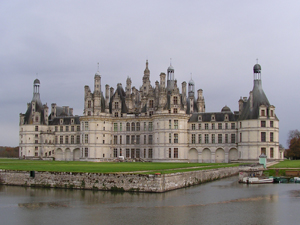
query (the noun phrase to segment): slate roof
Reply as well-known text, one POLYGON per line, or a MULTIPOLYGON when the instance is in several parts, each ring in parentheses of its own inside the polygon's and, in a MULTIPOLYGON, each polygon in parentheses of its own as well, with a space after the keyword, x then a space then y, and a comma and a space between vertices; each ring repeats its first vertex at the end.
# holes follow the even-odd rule
POLYGON ((189 122, 212 122, 212 121, 211 119, 213 114, 215 116, 215 120, 213 120, 213 122, 221 122, 225 121, 225 115, 228 115, 228 121, 237 121, 239 116, 238 114, 235 114, 231 112, 210 112, 206 113, 193 113, 189 120, 189 122), (199 116, 202 116, 201 121, 198 120, 199 116))
POLYGON ((264 105, 268 107, 270 106, 269 100, 267 98, 263 90, 261 80, 254 80, 254 86, 252 91, 253 101, 253 106, 251 109, 251 97, 247 99, 249 100, 245 102, 244 101, 242 113, 241 114, 239 120, 258 119, 259 115, 259 107, 262 105, 264 105))

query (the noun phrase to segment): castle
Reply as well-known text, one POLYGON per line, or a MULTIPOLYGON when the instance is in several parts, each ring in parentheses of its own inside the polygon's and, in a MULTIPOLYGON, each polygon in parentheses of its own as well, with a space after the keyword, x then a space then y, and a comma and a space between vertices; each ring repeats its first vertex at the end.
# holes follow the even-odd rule
POLYGON ((222 108, 220 112, 206 112, 203 90, 199 89, 196 97, 194 81, 182 82, 180 92, 177 81, 174 77, 175 71, 172 65, 168 66, 167 73, 160 73, 160 82, 156 81, 155 86, 151 86, 148 60, 146 66, 142 80, 142 85, 139 89, 131 87, 132 81, 127 77, 125 90, 120 82, 115 89, 106 85, 102 91, 101 76, 98 69, 94 77, 94 88, 92 92, 89 86, 84 86, 84 112, 82 116, 73 116, 73 109, 66 106, 60 107, 55 104, 51 104, 50 115, 48 106, 42 104, 40 97, 40 81, 36 79, 33 85, 33 97, 31 102, 27 104, 27 110, 25 114, 20 114, 19 147, 20 158, 32 158, 37 157, 45 159, 53 157, 57 160, 109 161, 119 157, 130 158, 140 158, 155 162, 230 162, 236 160, 256 160, 261 154, 265 154, 269 159, 283 159, 283 153, 279 149, 279 121, 275 113, 275 107, 270 104, 262 88, 261 73, 261 67, 258 63, 253 66, 254 85, 249 97, 240 98, 238 102, 239 110, 233 112, 226 106, 222 108))

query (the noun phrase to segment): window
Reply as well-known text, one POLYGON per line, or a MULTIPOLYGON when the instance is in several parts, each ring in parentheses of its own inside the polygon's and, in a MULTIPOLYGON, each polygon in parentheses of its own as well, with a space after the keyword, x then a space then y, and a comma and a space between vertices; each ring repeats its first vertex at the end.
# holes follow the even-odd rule
POLYGON ((88 104, 88 108, 91 108, 91 101, 89 99, 88 104))
POLYGON ((114 115, 114 117, 118 117, 118 112, 115 112, 114 115))
POLYGON ((131 138, 131 144, 135 144, 135 135, 132 135, 131 138))
POLYGON ((126 131, 130 131, 130 123, 128 121, 126 124, 126 131))
POLYGON ((136 138, 136 144, 140 144, 140 135, 137 135, 136 138))
POLYGON ((76 139, 76 143, 79 144, 80 144, 80 135, 77 135, 76 139))
POLYGON ((60 136, 60 144, 63 144, 63 136, 60 136))
POLYGON ((270 142, 273 142, 274 140, 274 136, 273 132, 270 132, 270 142))
POLYGON ((65 136, 65 144, 69 144, 69 137, 67 136, 65 136))
POLYGON ((242 128, 242 122, 240 122, 240 128, 242 128))
POLYGON ((86 127, 83 129, 88 130, 89 129, 89 125, 88 122, 85 122, 84 126, 86 127))
POLYGON ((128 135, 126 135, 126 144, 130 144, 130 136, 128 135))
POLYGON ((70 131, 69 130, 69 126, 64 127, 66 128, 66 132, 70 131))
POLYGON ((63 126, 60 126, 60 132, 64 131, 63 130, 63 126))
POLYGON ((191 143, 194 144, 195 144, 195 134, 192 134, 192 138, 191 143))
POLYGON ((136 131, 140 131, 140 122, 137 122, 136 125, 136 131))
POLYGON ((153 101, 153 100, 149 100, 149 108, 153 108, 153 104, 154 106, 153 101))
POLYGON ((201 130, 201 124, 199 122, 198 127, 198 129, 201 130))
POLYGON ((215 134, 212 134, 212 143, 215 143, 215 134))
POLYGON ((192 130, 195 130, 195 124, 192 124, 192 130))
POLYGON ((235 123, 231 123, 231 129, 235 129, 235 123))
POLYGON ((35 122, 38 122, 39 121, 39 117, 37 115, 35 118, 35 122))
POLYGON ((71 126, 71 131, 74 132, 74 126, 71 126))
POLYGON ((114 144, 117 144, 117 135, 114 135, 114 144))
POLYGON ((120 131, 122 131, 122 123, 120 123, 120 131))
POLYGON ((172 153, 171 148, 169 148, 168 153, 169 158, 173 157, 172 156, 172 153))
POLYGON ((270 121, 270 127, 274 127, 274 125, 273 121, 270 121))
POLYGON ((205 130, 208 130, 208 123, 205 123, 205 130))
POLYGON ((56 125, 55 127, 55 132, 59 131, 58 130, 58 127, 56 125))
POLYGON ((198 143, 201 144, 202 142, 202 135, 200 134, 198 134, 198 143))
POLYGON ((115 157, 119 156, 116 154, 118 153, 116 148, 114 148, 113 157, 117 158, 115 157))
POLYGON ((35 126, 35 131, 38 131, 38 126, 35 126))
POLYGON ((198 118, 198 121, 202 121, 202 117, 200 115, 198 118))
POLYGON ((136 158, 140 158, 140 149, 136 149, 136 158))
POLYGON ((225 123, 225 129, 228 129, 228 123, 225 123))
POLYGON ((114 105, 116 110, 117 109, 119 108, 119 102, 115 102, 114 105))
POLYGON ((135 123, 133 121, 131 124, 131 131, 135 131, 135 123))
POLYGON ((116 123, 114 123, 114 131, 118 131, 118 124, 116 123))
POLYGON ((266 142, 266 132, 261 132, 261 142, 266 142))
POLYGON ((174 129, 178 129, 178 120, 174 120, 174 129))
POLYGON ((265 116, 265 110, 261 110, 261 116, 265 116))
POLYGON ((172 140, 172 135, 173 134, 169 133, 169 143, 173 143, 171 142, 172 140))
POLYGON ((85 143, 88 143, 88 134, 85 134, 85 143))
POLYGON ((274 111, 272 110, 270 112, 272 118, 274 115, 274 111))
POLYGON ((178 143, 178 134, 174 134, 174 143, 178 143))
POLYGON ((172 122, 173 121, 169 120, 169 129, 172 129, 172 122))
POLYGON ((147 129, 147 124, 148 123, 144 122, 144 131, 148 130, 147 129))
POLYGON ((146 149, 144 149, 144 158, 146 158, 146 153, 147 155, 146 150, 146 149))
POLYGON ((146 135, 144 135, 144 144, 146 144, 146 135))
POLYGON ((222 134, 218 134, 218 143, 222 143, 222 134))
POLYGON ((77 126, 77 131, 80 131, 80 126, 77 126))
POLYGON ((174 158, 178 158, 178 148, 174 148, 174 158))
POLYGON ((270 158, 274 158, 274 149, 272 148, 270 148, 270 158))
POLYGON ((38 138, 38 134, 35 134, 35 138, 38 138))
POLYGON ((35 143, 38 144, 38 140, 35 140, 35 143))
POLYGON ((122 135, 120 135, 119 138, 119 143, 122 144, 122 135))
POLYGON ((153 130, 153 126, 152 122, 149 122, 149 131, 152 131, 153 130))
POLYGON ((74 136, 72 134, 71 139, 71 144, 74 144, 74 136))
POLYGON ((173 104, 176 105, 178 104, 178 100, 177 96, 174 96, 173 99, 173 104))
POLYGON ((261 121, 261 127, 266 127, 266 121, 261 121))
POLYGON ((218 123, 218 129, 222 129, 222 123, 218 123))
POLYGON ((215 123, 213 123, 211 125, 213 130, 214 128, 215 130, 215 123))
POLYGON ((152 149, 149 149, 148 152, 148 158, 152 158, 153 154, 153 153, 152 149))
POLYGON ((130 156, 130 150, 128 149, 126 149, 126 158, 129 158, 130 156))
POLYGON ((235 138, 235 134, 231 134, 231 143, 235 143, 236 142, 235 138))
POLYGON ((228 143, 228 134, 225 134, 225 143, 228 143))
POLYGON ((208 134, 205 134, 205 142, 206 144, 209 143, 209 138, 208 134))
POLYGON ((88 116, 91 116, 91 111, 88 111, 88 116))
POLYGON ((175 109, 174 107, 173 112, 174 113, 176 114, 178 112, 176 107, 175 109))
POLYGON ((240 133, 240 142, 242 142, 242 133, 240 133))
POLYGON ((88 148, 85 148, 85 157, 88 157, 88 148))
POLYGON ((148 142, 150 144, 152 144, 152 135, 149 135, 148 142))
POLYGON ((266 148, 261 148, 261 154, 267 155, 266 154, 266 148))

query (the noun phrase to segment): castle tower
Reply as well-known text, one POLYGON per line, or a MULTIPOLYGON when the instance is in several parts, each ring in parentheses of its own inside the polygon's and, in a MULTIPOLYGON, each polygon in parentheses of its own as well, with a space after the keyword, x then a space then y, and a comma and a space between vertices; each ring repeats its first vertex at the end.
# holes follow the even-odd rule
POLYGON ((174 88, 174 68, 171 64, 170 62, 170 65, 167 70, 167 91, 172 91, 174 88))
POLYGON ((99 115, 99 114, 101 111, 101 76, 99 72, 99 62, 98 64, 98 70, 95 74, 94 79, 94 110, 93 115, 99 115))

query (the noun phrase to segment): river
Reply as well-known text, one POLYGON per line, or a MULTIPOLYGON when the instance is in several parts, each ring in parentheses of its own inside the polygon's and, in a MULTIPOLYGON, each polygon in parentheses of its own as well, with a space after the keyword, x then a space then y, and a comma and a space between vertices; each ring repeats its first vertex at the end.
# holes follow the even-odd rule
POLYGON ((29 188, 12 186, 0 186, 0 225, 13 224, 31 225, 52 224, 156 224, 251 224, 299 224, 300 217, 299 213, 300 203, 300 184, 267 184, 253 185, 239 184, 236 176, 191 187, 163 193, 125 193, 81 190, 29 188))

